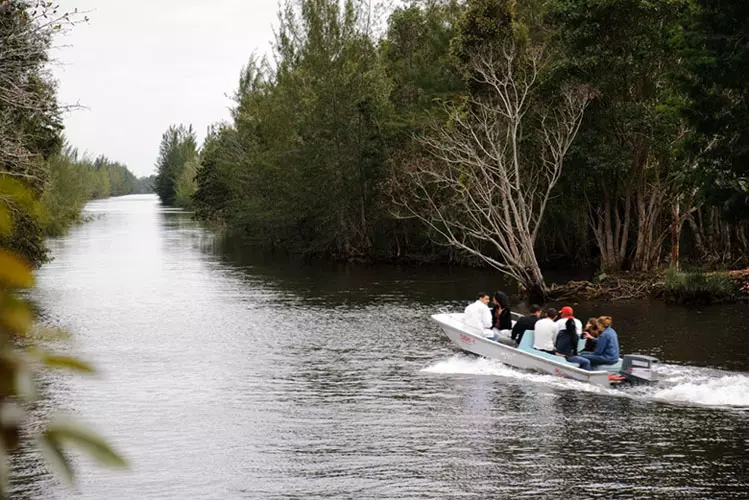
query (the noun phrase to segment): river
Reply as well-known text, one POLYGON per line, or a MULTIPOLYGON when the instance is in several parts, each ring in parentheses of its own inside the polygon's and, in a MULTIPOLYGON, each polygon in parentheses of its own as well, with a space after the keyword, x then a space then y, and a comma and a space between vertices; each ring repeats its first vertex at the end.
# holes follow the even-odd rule
POLYGON ((50 243, 55 260, 40 270, 35 298, 45 322, 69 330, 71 340, 49 340, 50 348, 76 353, 99 368, 95 378, 55 373, 42 378, 43 394, 35 414, 41 419, 61 410, 101 431, 130 462, 129 471, 109 470, 77 457, 78 487, 69 489, 45 471, 35 451, 26 449, 16 459, 12 498, 59 499, 309 499, 324 498, 427 499, 527 497, 632 498, 747 498, 749 484, 749 348, 746 343, 749 307, 740 305, 691 309, 644 301, 615 304, 575 304, 580 318, 606 313, 613 316, 624 351, 657 355, 664 363, 662 384, 655 388, 608 390, 546 375, 524 373, 496 362, 458 354, 428 316, 442 308, 461 310, 479 290, 493 291, 501 283, 491 271, 436 267, 356 266, 263 255, 227 245, 184 213, 162 208, 155 197, 140 195, 91 202, 85 211, 93 219, 50 243))

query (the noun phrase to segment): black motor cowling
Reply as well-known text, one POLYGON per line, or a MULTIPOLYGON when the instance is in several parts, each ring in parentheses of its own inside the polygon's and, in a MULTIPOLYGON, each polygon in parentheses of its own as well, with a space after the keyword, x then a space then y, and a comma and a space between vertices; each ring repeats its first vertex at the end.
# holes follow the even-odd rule
POLYGON ((653 356, 634 354, 623 355, 622 368, 619 374, 624 377, 626 381, 635 384, 652 384, 658 382, 658 370, 659 360, 653 356))

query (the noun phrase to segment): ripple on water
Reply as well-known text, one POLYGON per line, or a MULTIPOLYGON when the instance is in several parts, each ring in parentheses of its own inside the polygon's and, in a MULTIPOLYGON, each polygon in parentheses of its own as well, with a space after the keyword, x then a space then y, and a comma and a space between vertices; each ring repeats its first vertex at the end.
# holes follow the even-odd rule
MULTIPOLYGON (((723 406, 746 406, 746 375, 690 367, 664 366, 665 386, 645 393, 602 389, 550 376, 521 372, 491 361, 457 355, 428 316, 437 309, 481 288, 493 288, 494 278, 469 270, 374 268, 341 268, 331 264, 310 265, 223 252, 211 234, 182 213, 162 210, 152 196, 102 200, 88 206, 98 217, 53 243, 55 262, 39 271, 37 299, 48 321, 68 328, 74 336, 70 348, 100 367, 100 377, 89 381, 58 373, 46 378, 38 413, 41 418, 60 408, 83 418, 109 437, 130 460, 133 468, 125 473, 98 468, 81 459, 81 484, 76 492, 59 488, 30 449, 21 454, 14 488, 18 498, 134 499, 321 498, 400 498, 685 497, 740 498, 747 491, 747 413, 723 406)), ((637 348, 650 342, 646 336, 625 339, 637 348)))

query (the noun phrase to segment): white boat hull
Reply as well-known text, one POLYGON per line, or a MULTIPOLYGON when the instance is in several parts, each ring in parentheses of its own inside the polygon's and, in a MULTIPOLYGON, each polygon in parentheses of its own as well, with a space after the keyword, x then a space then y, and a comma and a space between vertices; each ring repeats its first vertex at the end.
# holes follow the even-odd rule
POLYGON ((464 324, 462 320, 463 314, 449 314, 445 313, 433 315, 432 319, 439 324, 447 336, 462 350, 491 359, 495 359, 513 367, 557 375, 607 388, 610 384, 609 378, 610 372, 606 371, 589 371, 581 369, 568 363, 562 357, 558 362, 522 349, 492 341, 486 338, 469 325, 464 324))

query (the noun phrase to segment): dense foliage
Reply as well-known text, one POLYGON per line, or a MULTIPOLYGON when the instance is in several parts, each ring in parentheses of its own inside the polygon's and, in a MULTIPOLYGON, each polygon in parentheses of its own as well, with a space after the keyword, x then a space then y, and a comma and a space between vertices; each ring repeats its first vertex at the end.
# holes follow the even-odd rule
POLYGON ((191 205, 191 198, 195 190, 195 176, 197 168, 197 138, 191 127, 177 126, 171 126, 162 136, 156 167, 157 172, 154 183, 154 189, 164 203, 168 205, 177 205, 185 207, 191 205))
MULTIPOLYGON (((517 164, 544 165, 544 135, 532 132, 567 88, 586 88, 591 101, 557 180, 534 244, 539 262, 598 263, 605 270, 649 271, 665 264, 678 267, 680 261, 709 266, 744 265, 749 251, 746 217, 749 213, 749 120, 746 69, 749 57, 747 4, 740 0, 522 0, 414 1, 391 12, 384 30, 375 29, 371 7, 366 1, 289 0, 281 10, 272 62, 253 57, 241 74, 231 121, 214 126, 200 149, 197 171, 192 157, 176 155, 182 168, 174 171, 163 150, 158 163, 165 188, 160 193, 165 203, 175 203, 176 183, 197 189, 191 198, 198 216, 227 226, 255 243, 340 258, 390 259, 421 258, 453 259, 472 254, 459 249, 478 234, 443 234, 396 209, 412 191, 392 188, 426 162, 450 166, 424 145, 438 137, 434 131, 454 131, 493 90, 476 75, 476 53, 517 54, 520 47, 536 47, 521 56, 539 63, 533 82, 533 99, 518 122, 517 164)), ((501 248, 479 243, 472 245, 487 262, 504 260, 501 248)), ((503 139, 482 140, 490 159, 492 146, 504 151, 503 139)), ((503 211, 508 204, 486 199, 487 211, 503 211)), ((471 197, 477 192, 459 175, 455 182, 471 197)), ((502 59, 494 57, 492 72, 502 78, 502 59)), ((541 166, 524 173, 531 185, 541 166)), ((439 211, 440 202, 424 208, 439 211)))

